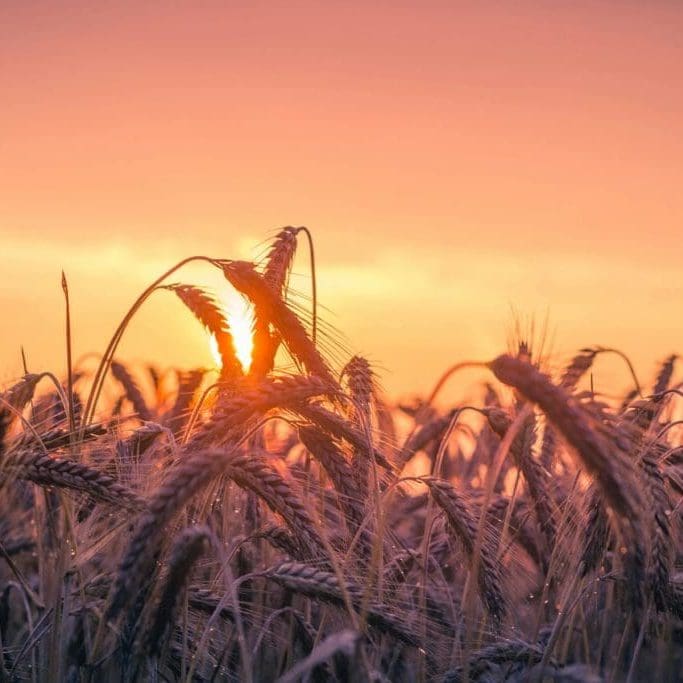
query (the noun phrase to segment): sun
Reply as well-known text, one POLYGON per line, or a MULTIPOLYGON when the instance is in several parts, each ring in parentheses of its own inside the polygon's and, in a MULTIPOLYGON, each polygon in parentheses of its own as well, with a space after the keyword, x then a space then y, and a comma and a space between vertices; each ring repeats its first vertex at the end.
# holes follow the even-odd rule
MULTIPOLYGON (((253 342, 253 330, 254 316, 253 305, 246 301, 235 292, 228 292, 216 298, 216 302, 222 310, 227 320, 232 337, 236 355, 245 373, 249 371, 252 362, 253 342)), ((210 351, 216 367, 221 368, 222 362, 215 336, 210 333, 209 338, 210 351)))

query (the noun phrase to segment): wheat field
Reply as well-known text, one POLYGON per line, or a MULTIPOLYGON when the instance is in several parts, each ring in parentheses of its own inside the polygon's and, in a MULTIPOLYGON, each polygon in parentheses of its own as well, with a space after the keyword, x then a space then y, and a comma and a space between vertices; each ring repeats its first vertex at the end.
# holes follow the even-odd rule
POLYGON ((683 387, 676 383, 676 355, 666 358, 645 385, 620 351, 592 345, 564 365, 548 362, 526 338, 495 359, 459 363, 446 370, 431 394, 410 405, 396 405, 381 393, 371 363, 359 356, 347 357, 333 330, 318 319, 316 291, 307 303, 290 292, 288 278, 296 250, 311 233, 302 228, 283 228, 260 263, 200 257, 253 307, 253 352, 248 372, 238 357, 228 319, 210 293, 190 283, 174 283, 181 261, 138 298, 93 367, 68 361, 67 376, 28 372, 0 394, 0 676, 2 680, 39 681, 674 681, 683 679, 683 585, 680 522, 683 487, 683 449, 679 419, 683 387), (221 373, 129 365, 117 355, 118 344, 142 303, 160 289, 171 290, 215 339, 221 373), (589 379, 604 355, 618 355, 633 389, 623 398, 594 393, 589 379), (464 367, 480 374, 482 400, 468 405, 443 403, 441 387, 456 383, 464 367))

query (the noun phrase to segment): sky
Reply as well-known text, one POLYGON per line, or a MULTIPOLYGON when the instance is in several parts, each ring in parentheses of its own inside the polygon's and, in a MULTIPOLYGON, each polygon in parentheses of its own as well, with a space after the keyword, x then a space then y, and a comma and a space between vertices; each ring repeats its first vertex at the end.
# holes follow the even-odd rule
MULTIPOLYGON (((645 379, 668 353, 683 351, 681 256, 683 252, 683 5, 674 1, 633 2, 364 2, 49 2, 4 0, 0 7, 0 305, 4 313, 0 347, 0 381, 19 376, 22 344, 32 370, 65 371, 64 309, 59 277, 65 270, 71 291, 75 356, 100 351, 140 290, 179 259, 195 253, 227 258, 255 258, 282 225, 307 225, 315 238, 319 296, 326 320, 342 332, 348 353, 361 353, 375 363, 383 386, 395 397, 427 390, 446 366, 464 359, 489 359, 504 350, 514 319, 548 321, 549 351, 558 363, 580 347, 595 344, 617 346, 630 355, 645 379)), ((124 337, 123 357, 193 367, 210 358, 205 336, 171 295, 163 292, 143 307, 124 337)), ((294 287, 306 295, 311 284, 304 249, 295 266, 294 287)), ((190 270, 178 277, 199 280, 211 274, 190 270)))

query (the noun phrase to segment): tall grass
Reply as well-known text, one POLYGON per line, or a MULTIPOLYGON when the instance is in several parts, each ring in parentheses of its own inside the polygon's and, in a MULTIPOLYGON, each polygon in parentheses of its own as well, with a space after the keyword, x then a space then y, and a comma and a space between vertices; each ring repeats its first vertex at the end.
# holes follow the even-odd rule
POLYGON ((370 364, 358 355, 339 363, 328 351, 335 343, 316 318, 295 305, 288 278, 303 228, 284 228, 260 264, 193 256, 215 267, 254 307, 254 355, 248 373, 237 361, 228 323, 212 297, 194 284, 165 283, 173 268, 142 294, 113 336, 95 373, 77 366, 61 382, 52 374, 26 374, 0 396, 0 679, 24 681, 416 681, 557 681, 680 680, 683 669, 683 584, 680 522, 683 487, 683 445, 677 428, 682 392, 676 381, 676 356, 665 359, 650 391, 640 386, 620 402, 580 389, 606 348, 585 348, 563 368, 547 367, 520 338, 519 348, 486 362, 457 364, 443 376, 432 395, 415 407, 391 406, 380 393, 370 364), (202 369, 166 373, 130 367, 114 354, 127 325, 147 297, 162 289, 173 291, 217 340, 224 371, 213 386, 202 369), (433 405, 437 392, 461 367, 479 366, 482 384, 481 405, 433 405), (288 373, 278 361, 288 354, 291 362, 288 373))

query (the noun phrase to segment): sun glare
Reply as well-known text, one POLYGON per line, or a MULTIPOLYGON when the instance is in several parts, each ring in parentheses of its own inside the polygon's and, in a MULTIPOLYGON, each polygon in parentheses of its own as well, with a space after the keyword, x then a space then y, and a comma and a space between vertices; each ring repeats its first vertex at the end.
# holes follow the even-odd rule
MULTIPOLYGON (((232 337, 236 355, 245 373, 249 370, 252 361, 253 339, 253 326, 254 318, 252 305, 245 301, 238 295, 231 292, 224 297, 216 298, 227 320, 232 337)), ((222 366, 221 358, 216 339, 213 334, 209 334, 209 344, 212 357, 218 369, 222 366)))

